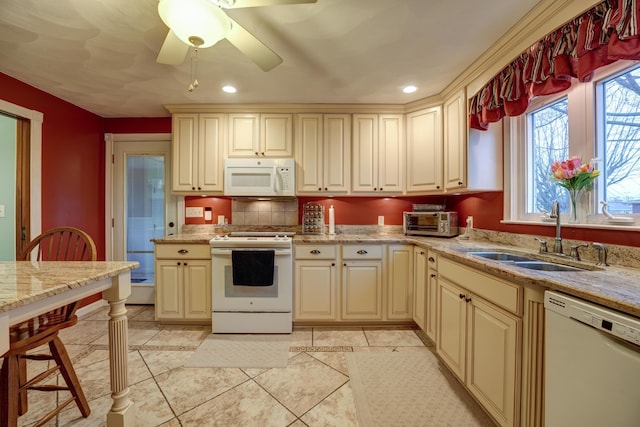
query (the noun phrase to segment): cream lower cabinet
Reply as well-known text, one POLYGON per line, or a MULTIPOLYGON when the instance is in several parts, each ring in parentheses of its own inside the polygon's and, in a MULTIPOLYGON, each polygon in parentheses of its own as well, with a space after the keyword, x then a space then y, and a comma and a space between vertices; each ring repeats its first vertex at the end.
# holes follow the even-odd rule
POLYGON ((522 321, 518 315, 522 314, 522 288, 441 257, 438 262, 439 274, 437 288, 437 326, 436 349, 443 361, 501 426, 514 426, 519 424, 520 394, 520 377, 522 321))
POLYGON ((341 319, 346 320, 383 320, 383 264, 382 255, 383 245, 342 245, 342 306, 341 319))
POLYGON ((427 250, 421 247, 415 246, 414 249, 414 260, 413 264, 414 270, 414 290, 413 321, 424 331, 426 331, 426 323, 427 313, 426 309, 427 297, 427 265, 426 261, 427 257, 427 250))
POLYGON ((413 320, 413 314, 414 297, 413 272, 413 263, 414 251, 412 245, 387 245, 387 258, 385 268, 386 283, 385 290, 386 314, 385 319, 392 320, 413 320))
POLYGON ((432 251, 427 251, 427 264, 426 287, 425 292, 426 300, 425 307, 426 311, 425 322, 426 324, 424 329, 428 337, 435 342, 437 331, 437 286, 438 282, 437 269, 437 265, 438 255, 432 251))
POLYGON ((337 253, 338 247, 334 245, 303 245, 295 247, 294 290, 294 320, 303 320, 334 321, 338 319, 338 266, 337 253))
POLYGON ((174 244, 155 244, 155 275, 156 279, 155 306, 156 320, 163 321, 200 323, 207 324, 211 322, 211 270, 210 249, 209 245, 187 244, 180 245, 174 244))

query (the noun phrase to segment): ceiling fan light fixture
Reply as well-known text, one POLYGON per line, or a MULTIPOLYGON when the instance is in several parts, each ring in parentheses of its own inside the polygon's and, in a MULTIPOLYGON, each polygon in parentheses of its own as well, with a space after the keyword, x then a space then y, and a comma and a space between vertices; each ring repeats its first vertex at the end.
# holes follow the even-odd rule
POLYGON ((197 47, 204 48, 212 46, 227 35, 231 27, 231 22, 225 13, 217 6, 207 0, 160 0, 158 4, 158 13, 163 21, 176 35, 180 40, 189 45, 193 45, 189 38, 196 37, 202 40, 202 44, 197 47))

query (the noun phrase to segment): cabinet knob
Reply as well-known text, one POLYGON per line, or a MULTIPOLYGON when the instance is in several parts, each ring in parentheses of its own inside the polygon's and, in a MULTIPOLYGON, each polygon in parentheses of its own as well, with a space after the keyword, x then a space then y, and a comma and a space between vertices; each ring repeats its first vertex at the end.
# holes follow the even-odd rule
POLYGON ((264 156, 265 154, 266 153, 262 152, 261 155, 264 156))
POLYGON ((334 267, 335 265, 335 263, 331 263, 331 266, 334 267))
POLYGON ((373 187, 375 188, 372 190, 377 191, 377 188, 373 187))
POLYGON ((428 261, 433 263, 434 261, 435 263, 435 259, 433 257, 429 257, 428 260, 428 261))
POLYGON ((460 299, 464 299, 465 297, 465 295, 461 293, 460 292, 459 297, 460 299))
POLYGON ((198 187, 198 190, 201 190, 201 187, 198 187))
POLYGON ((260 154, 257 152, 255 152, 255 155, 257 156, 260 154))
POLYGON ((424 255, 426 253, 424 251, 420 251, 419 253, 420 255, 424 255))
POLYGON ((312 250, 311 249, 310 253, 316 255, 321 253, 321 251, 316 249, 312 250))
POLYGON ((184 266, 187 266, 189 264, 186 262, 185 261, 184 266))
POLYGON ((177 253, 183 254, 187 254, 189 251, 185 249, 181 249, 177 251, 179 252, 177 253))
POLYGON ((319 186, 318 191, 322 191, 322 188, 320 187, 319 186))
POLYGON ((462 186, 463 184, 463 182, 462 181, 458 181, 458 185, 462 186))
POLYGON ((323 189, 326 191, 328 191, 328 188, 326 187, 323 189))
POLYGON ((466 297, 465 300, 467 303, 471 301, 471 298, 470 297, 466 297))
POLYGON ((383 188, 382 187, 378 190, 383 191, 383 188))
POLYGON ((355 253, 362 255, 369 253, 365 250, 361 249, 362 250, 359 250, 355 253))
POLYGON ((440 186, 436 186, 436 189, 440 189, 440 186))
POLYGON ((430 277, 432 278, 436 278, 436 274, 431 274, 430 277))
POLYGON ((343 267, 344 265, 346 268, 347 264, 348 263, 343 263, 343 267))
POLYGON ((192 190, 195 190, 195 187, 192 187, 192 190))
POLYGON ((181 262, 178 262, 177 265, 180 266, 181 264, 181 262))

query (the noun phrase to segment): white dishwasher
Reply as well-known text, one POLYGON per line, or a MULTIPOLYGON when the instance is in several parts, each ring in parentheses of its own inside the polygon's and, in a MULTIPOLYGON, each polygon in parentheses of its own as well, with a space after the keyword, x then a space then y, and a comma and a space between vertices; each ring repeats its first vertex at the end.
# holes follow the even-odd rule
POLYGON ((546 291, 545 296, 545 427, 596 427, 609 426, 614 427, 640 427, 640 319, 577 298, 553 291, 546 291))

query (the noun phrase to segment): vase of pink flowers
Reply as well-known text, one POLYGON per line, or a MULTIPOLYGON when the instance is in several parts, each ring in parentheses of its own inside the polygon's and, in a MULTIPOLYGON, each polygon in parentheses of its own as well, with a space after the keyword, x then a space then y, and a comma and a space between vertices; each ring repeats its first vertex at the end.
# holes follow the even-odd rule
POLYGON ((583 163, 579 157, 575 156, 563 161, 555 161, 551 166, 552 174, 552 178, 555 179, 557 184, 567 189, 569 193, 570 200, 569 207, 569 223, 578 223, 579 219, 578 210, 581 206, 586 207, 587 201, 579 203, 579 199, 583 196, 582 192, 591 190, 593 186, 593 182, 598 176, 600 171, 594 168, 595 159, 588 163, 583 163))

